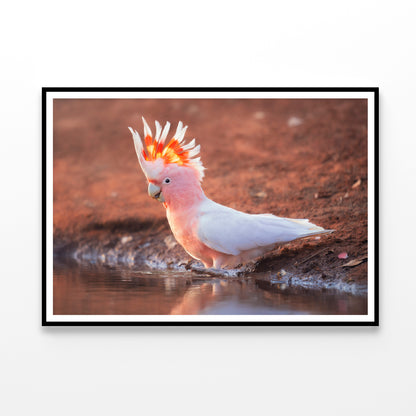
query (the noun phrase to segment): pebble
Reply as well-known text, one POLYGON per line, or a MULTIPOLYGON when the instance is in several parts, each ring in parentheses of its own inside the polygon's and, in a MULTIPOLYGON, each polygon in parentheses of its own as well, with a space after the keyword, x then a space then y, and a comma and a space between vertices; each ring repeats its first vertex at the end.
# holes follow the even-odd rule
POLYGON ((262 111, 258 111, 256 112, 255 112, 253 116, 254 116, 255 119, 260 120, 265 118, 265 113, 262 111))
POLYGON ((171 234, 164 239, 164 241, 168 249, 171 249, 177 245, 177 241, 175 239, 171 234))
POLYGON ((302 119, 298 117, 293 116, 288 119, 287 123, 289 127, 296 127, 302 124, 303 122, 303 120, 302 119))
POLYGON ((122 244, 125 244, 133 240, 133 237, 131 236, 123 236, 120 241, 121 241, 122 244))

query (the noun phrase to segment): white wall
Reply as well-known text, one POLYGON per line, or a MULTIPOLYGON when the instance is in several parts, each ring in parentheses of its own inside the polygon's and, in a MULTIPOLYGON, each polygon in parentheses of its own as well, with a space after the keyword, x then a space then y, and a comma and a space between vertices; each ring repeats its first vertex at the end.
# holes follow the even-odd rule
POLYGON ((415 328, 413 299, 416 287, 414 258, 415 146, 415 2, 360 1, 226 2, 185 2, 180 0, 163 4, 155 2, 10 2, 1 9, 1 120, 0 124, 1 214, 0 258, 1 262, 0 413, 5 415, 146 414, 210 415, 215 414, 253 414, 316 415, 387 414, 414 415, 415 328), (41 196, 41 86, 379 86, 381 90, 381 198, 380 202, 381 272, 381 326, 377 328, 41 328, 41 196))

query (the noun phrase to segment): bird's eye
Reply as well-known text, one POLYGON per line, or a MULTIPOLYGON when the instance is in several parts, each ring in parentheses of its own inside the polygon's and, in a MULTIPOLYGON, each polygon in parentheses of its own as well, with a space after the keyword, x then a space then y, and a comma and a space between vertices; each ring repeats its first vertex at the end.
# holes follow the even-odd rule
POLYGON ((166 184, 169 184, 171 181, 171 179, 169 178, 165 178, 163 182, 166 184))

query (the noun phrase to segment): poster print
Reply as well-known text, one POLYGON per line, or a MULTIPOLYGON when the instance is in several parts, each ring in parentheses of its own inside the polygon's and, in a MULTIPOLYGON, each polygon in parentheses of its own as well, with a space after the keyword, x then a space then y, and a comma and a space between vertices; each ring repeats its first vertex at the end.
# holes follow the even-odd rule
POLYGON ((378 88, 244 89, 143 89, 43 88, 43 325, 378 325, 378 195, 378 88))

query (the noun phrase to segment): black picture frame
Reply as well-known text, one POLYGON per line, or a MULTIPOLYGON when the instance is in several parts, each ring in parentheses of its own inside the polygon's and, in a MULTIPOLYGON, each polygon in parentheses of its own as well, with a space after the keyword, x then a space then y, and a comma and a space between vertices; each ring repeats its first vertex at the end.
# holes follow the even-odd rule
POLYGON ((42 91, 42 326, 379 326, 379 320, 379 88, 375 87, 339 88, 304 88, 300 87, 288 88, 166 88, 110 88, 106 87, 100 88, 44 87, 42 91), (348 93, 352 92, 373 94, 374 126, 374 236, 374 259, 370 260, 374 262, 374 290, 374 308, 371 319, 367 321, 321 321, 310 321, 302 320, 290 322, 286 321, 271 322, 267 321, 250 321, 244 322, 226 321, 174 321, 110 321, 78 320, 69 321, 52 320, 48 318, 48 309, 47 298, 53 288, 48 286, 47 280, 48 262, 52 260, 52 247, 48 246, 47 234, 51 231, 48 227, 47 218, 49 214, 47 210, 47 177, 52 173, 48 169, 47 137, 48 109, 48 95, 55 92, 62 93, 141 93, 155 92, 178 93, 219 92, 224 93, 241 92, 254 93, 258 92, 295 93, 348 93))

